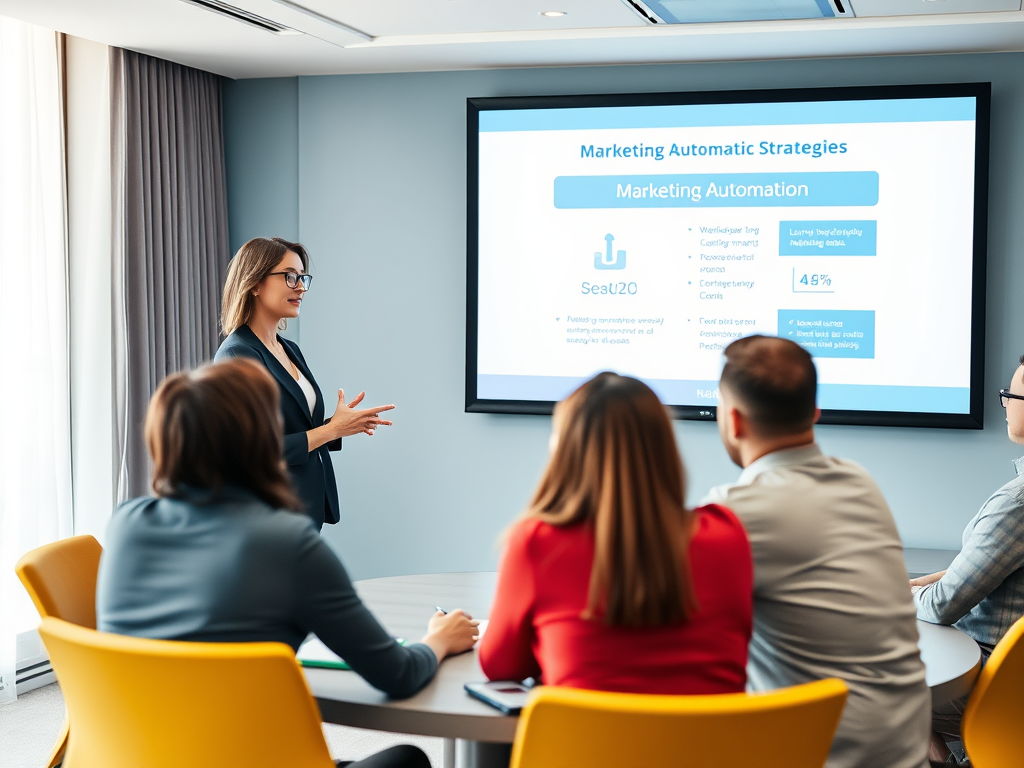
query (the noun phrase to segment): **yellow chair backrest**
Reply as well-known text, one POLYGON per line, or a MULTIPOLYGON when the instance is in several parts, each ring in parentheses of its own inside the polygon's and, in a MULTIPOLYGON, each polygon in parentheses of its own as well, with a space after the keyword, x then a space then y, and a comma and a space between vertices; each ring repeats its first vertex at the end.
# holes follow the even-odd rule
POLYGON ((99 632, 47 617, 38 630, 48 651, 75 726, 65 755, 64 768, 111 768, 115 766, 161 768, 334 768, 322 731, 319 712, 291 649, 280 643, 192 643, 144 639, 99 632))
POLYGON ((1024 764, 1024 640, 1024 619, 1020 619, 1013 625, 996 646, 978 677, 961 721, 964 745, 973 768, 1005 768, 1024 764))
POLYGON ((847 695, 847 686, 841 680, 829 679, 769 693, 702 696, 665 696, 600 692, 542 687, 533 692, 519 719, 510 768, 619 768, 629 766, 648 768, 730 768, 749 765, 761 768, 823 768, 847 695))
POLYGON ((97 576, 102 547, 93 536, 83 535, 62 540, 34 549, 21 558, 14 569, 32 599, 41 617, 54 617, 88 628, 96 629, 95 599, 97 576))
MULTIPOLYGON (((35 549, 24 555, 15 566, 15 571, 33 601, 41 618, 54 617, 92 629, 96 628, 95 596, 98 570, 103 549, 96 539, 88 534, 58 541, 35 549)), ((62 763, 69 736, 69 720, 66 716, 45 768, 54 768, 62 763)))

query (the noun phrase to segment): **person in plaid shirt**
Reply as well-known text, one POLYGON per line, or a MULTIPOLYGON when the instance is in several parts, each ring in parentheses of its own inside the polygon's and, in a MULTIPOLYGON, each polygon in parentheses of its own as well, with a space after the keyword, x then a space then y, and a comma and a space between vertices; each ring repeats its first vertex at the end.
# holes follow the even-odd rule
MULTIPOLYGON (((964 530, 961 550, 947 570, 911 580, 910 584, 916 600, 918 618, 931 623, 956 626, 978 642, 984 662, 1007 630, 1024 615, 1024 463, 1023 457, 1012 462, 1017 475, 990 496, 964 530)), ((967 696, 935 710, 933 717, 932 760, 947 760, 949 754, 945 741, 960 741, 960 720, 967 702, 967 696)), ((1005 409, 1009 440, 1024 445, 1024 355, 1008 389, 1000 391, 1001 404, 1005 409)))

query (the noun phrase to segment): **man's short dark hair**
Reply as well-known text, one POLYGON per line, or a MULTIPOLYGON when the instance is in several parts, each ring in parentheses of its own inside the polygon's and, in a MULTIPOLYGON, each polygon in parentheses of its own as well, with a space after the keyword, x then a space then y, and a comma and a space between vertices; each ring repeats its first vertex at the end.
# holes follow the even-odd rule
POLYGON ((816 407, 817 374, 811 355, 799 345, 787 339, 755 335, 735 340, 724 350, 726 360, 719 385, 738 401, 739 406, 758 432, 766 436, 774 436, 799 433, 813 427, 816 407))

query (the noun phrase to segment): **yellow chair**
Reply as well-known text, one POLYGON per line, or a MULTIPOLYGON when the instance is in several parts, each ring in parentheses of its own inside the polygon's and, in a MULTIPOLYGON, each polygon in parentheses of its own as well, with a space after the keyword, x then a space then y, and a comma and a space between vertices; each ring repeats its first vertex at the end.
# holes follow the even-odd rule
POLYGON ((41 617, 54 617, 92 629, 96 628, 95 598, 97 577, 102 548, 93 536, 83 535, 62 540, 34 549, 21 558, 15 568, 16 572, 32 599, 41 617))
POLYGON ((320 714, 291 648, 281 643, 196 643, 141 639, 90 630, 53 618, 44 618, 39 630, 61 685, 75 729, 65 756, 64 768, 104 768, 136 766, 152 768, 334 768, 322 731, 320 714))
POLYGON ((1016 622, 999 642, 977 678, 962 719, 962 732, 964 745, 973 768, 1008 768, 1024 764, 1024 648, 1024 618, 1016 622))
POLYGON ((708 696, 664 696, 598 692, 561 688, 538 687, 532 694, 520 717, 509 768, 620 768, 627 766, 658 768, 681 766, 688 768, 823 768, 846 700, 847 686, 838 679, 828 679, 764 694, 731 694, 708 696))
MULTIPOLYGON (((54 617, 92 629, 96 627, 95 597, 97 577, 102 548, 93 536, 84 535, 69 538, 34 549, 22 557, 16 565, 15 570, 42 618, 54 617)), ((47 768, 53 768, 61 763, 65 752, 69 731, 69 719, 66 715, 59 735, 47 763, 47 768)))

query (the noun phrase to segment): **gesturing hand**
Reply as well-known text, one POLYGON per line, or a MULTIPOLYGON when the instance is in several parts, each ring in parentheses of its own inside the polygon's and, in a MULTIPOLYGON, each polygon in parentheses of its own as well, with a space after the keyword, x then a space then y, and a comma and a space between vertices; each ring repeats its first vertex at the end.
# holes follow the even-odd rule
POLYGON ((363 409, 356 409, 365 396, 365 392, 361 392, 350 403, 346 404, 344 390, 338 389, 338 403, 335 411, 328 424, 334 429, 336 437, 343 437, 363 433, 372 436, 375 429, 380 426, 390 426, 393 422, 379 418, 380 412, 394 409, 396 405, 386 405, 363 409))

